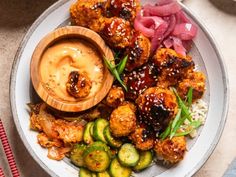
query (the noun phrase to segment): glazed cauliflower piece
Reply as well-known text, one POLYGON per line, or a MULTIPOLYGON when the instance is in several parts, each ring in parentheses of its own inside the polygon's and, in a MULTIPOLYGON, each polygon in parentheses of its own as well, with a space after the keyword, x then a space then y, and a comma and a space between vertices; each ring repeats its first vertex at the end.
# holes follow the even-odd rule
POLYGON ((70 7, 70 13, 72 21, 75 25, 86 27, 96 32, 99 32, 103 29, 104 25, 105 18, 106 12, 107 0, 77 0, 77 2, 70 7))
POLYGON ((69 74, 69 78, 68 81, 66 85, 67 91, 70 95, 76 98, 83 98, 89 95, 92 85, 92 83, 87 74, 88 73, 80 73, 77 71, 73 71, 69 74))
POLYGON ((159 71, 158 80, 158 84, 166 87, 175 85, 179 82, 184 78, 186 78, 186 75, 194 69, 194 62, 193 62, 191 57, 187 56, 185 57, 181 55, 176 53, 175 50, 164 48, 160 48, 162 49, 158 49, 153 57, 153 61, 159 71))
POLYGON ((137 31, 133 37, 131 45, 126 49, 125 55, 128 55, 128 61, 126 67, 128 71, 132 71, 134 69, 139 67, 148 62, 150 56, 151 48, 151 44, 149 39, 140 33, 138 32, 137 31))
POLYGON ((180 136, 182 137, 174 137, 171 139, 168 138, 164 140, 158 140, 155 145, 154 147, 154 151, 156 152, 157 157, 163 160, 168 163, 177 163, 183 160, 185 153, 187 149, 186 148, 186 141, 184 136, 180 136))
POLYGON ((140 117, 141 121, 150 126, 153 127, 154 131, 158 132, 164 130, 172 119, 173 119, 177 112, 178 108, 176 97, 173 92, 168 89, 164 88, 154 87, 150 87, 139 96, 136 101, 137 104, 139 109, 140 117))
POLYGON ((133 22, 135 18, 137 13, 141 8, 141 6, 139 0, 110 0, 109 9, 109 11, 112 16, 116 16, 132 22, 133 22))
POLYGON ((119 87, 113 86, 110 90, 106 98, 106 104, 111 107, 115 108, 119 106, 120 104, 124 102, 125 98, 124 93, 121 87, 119 87))
POLYGON ((127 105, 132 109, 134 113, 137 111, 137 107, 136 106, 133 102, 129 101, 125 101, 120 105, 124 106, 127 105))
POLYGON ((193 93, 192 97, 193 101, 194 101, 201 98, 203 96, 205 89, 205 85, 206 79, 205 75, 201 72, 192 72, 187 75, 187 78, 182 80, 178 85, 177 90, 182 99, 185 99, 190 88, 192 87, 193 89, 193 93))
POLYGON ((125 94, 126 98, 135 101, 138 97, 138 96, 144 92, 147 88, 156 86, 157 82, 157 70, 153 63, 146 63, 141 67, 136 69, 131 72, 127 73, 124 74, 124 81, 128 89, 128 90, 125 94))
POLYGON ((127 136, 135 130, 136 124, 136 116, 134 112, 130 106, 128 105, 123 105, 125 106, 120 106, 113 111, 110 117, 110 127, 112 134, 116 137, 118 137, 127 136))
POLYGON ((129 21, 127 21, 121 18, 115 17, 111 18, 107 18, 105 21, 105 24, 103 29, 100 33, 107 43, 114 48, 124 48, 128 46, 130 46, 131 41, 133 32, 133 30, 129 21))
POLYGON ((135 131, 129 135, 129 137, 137 149, 145 151, 146 150, 152 149, 154 145, 154 140, 155 142, 154 136, 150 134, 150 132, 146 127, 138 125, 135 129, 135 131))

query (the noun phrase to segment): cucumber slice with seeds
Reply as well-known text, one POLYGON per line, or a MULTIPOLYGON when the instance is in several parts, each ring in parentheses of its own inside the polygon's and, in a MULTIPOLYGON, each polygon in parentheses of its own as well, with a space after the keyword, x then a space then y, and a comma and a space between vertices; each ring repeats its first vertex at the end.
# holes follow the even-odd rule
POLYGON ((90 134, 93 138, 93 131, 94 123, 93 123, 90 128, 90 134))
POLYGON ((152 163, 153 157, 152 152, 150 151, 141 151, 140 154, 140 158, 137 164, 133 169, 138 172, 143 170, 147 168, 152 163))
POLYGON ((99 173, 97 173, 97 177, 110 177, 109 173, 106 171, 105 172, 99 173))
POLYGON ((125 144, 124 143, 118 153, 118 158, 120 163, 125 166, 132 167, 136 166, 139 160, 139 154, 138 152, 132 144, 128 143, 125 144))
POLYGON ((115 159, 113 159, 110 165, 109 170, 111 176, 114 177, 130 177, 132 172, 133 171, 129 168, 121 165, 116 157, 115 159))
POLYGON ((75 144, 70 154, 70 158, 73 164, 79 167, 83 167, 84 166, 83 155, 84 151, 86 150, 87 146, 83 144, 75 144))
POLYGON ((113 137, 112 136, 111 134, 109 125, 105 127, 104 132, 104 136, 109 145, 115 148, 119 148, 122 144, 122 142, 118 140, 113 137))
POLYGON ((88 170, 84 168, 80 168, 79 173, 79 177, 96 177, 96 174, 91 172, 91 171, 88 170))
POLYGON ((107 152, 110 158, 113 158, 113 155, 109 146, 108 146, 104 143, 100 141, 97 141, 93 143, 89 146, 98 146, 103 147, 106 152, 107 152))
POLYGON ((92 145, 85 150, 83 155, 84 163, 87 168, 93 172, 102 172, 106 170, 109 166, 110 162, 110 157, 109 155, 104 148, 105 147, 100 146, 92 145))
POLYGON ((96 120, 94 124, 93 131, 93 136, 95 139, 96 140, 101 141, 105 143, 107 143, 107 142, 104 136, 103 132, 106 126, 109 124, 107 120, 100 118, 96 120))
POLYGON ((90 133, 90 130, 94 123, 95 122, 89 122, 88 124, 87 122, 84 132, 83 139, 86 144, 90 144, 94 142, 93 138, 90 133))

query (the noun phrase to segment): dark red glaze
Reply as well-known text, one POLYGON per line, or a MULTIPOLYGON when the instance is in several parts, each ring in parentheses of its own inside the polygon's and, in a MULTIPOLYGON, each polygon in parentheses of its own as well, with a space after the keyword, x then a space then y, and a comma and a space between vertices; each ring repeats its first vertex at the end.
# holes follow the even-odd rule
POLYGON ((157 95, 155 94, 151 94, 145 95, 145 103, 142 107, 139 113, 140 113, 139 119, 141 123, 144 123, 153 128, 157 132, 165 129, 169 123, 170 120, 174 112, 173 113, 173 109, 166 107, 165 102, 165 97, 166 97, 165 93, 162 93, 157 95))
POLYGON ((152 63, 148 63, 140 68, 133 71, 127 74, 125 74, 125 81, 128 88, 128 92, 126 94, 126 98, 128 98, 134 100, 143 92, 148 88, 156 85, 157 81, 157 71, 153 64, 152 63))
POLYGON ((136 32, 133 37, 131 43, 131 45, 128 51, 129 55, 129 63, 131 64, 135 64, 135 61, 139 59, 141 56, 143 52, 143 50, 140 45, 138 40, 139 36, 139 33, 136 32))
POLYGON ((151 44, 148 38, 147 38, 140 33, 139 32, 135 32, 131 41, 131 45, 128 47, 126 49, 125 55, 128 55, 128 61, 126 67, 126 68, 128 71, 132 71, 133 69, 138 68, 144 64, 148 62, 150 55, 151 44))
POLYGON ((147 141, 149 138, 154 138, 155 136, 153 131, 151 130, 153 129, 149 129, 151 128, 146 125, 146 124, 143 124, 139 126, 145 129, 142 130, 142 136, 141 137, 143 142, 147 141))
POLYGON ((120 17, 126 20, 134 20, 135 14, 137 10, 138 4, 137 5, 137 0, 111 0, 111 2, 109 10, 111 14, 111 15, 115 16, 120 17))
POLYGON ((187 75, 188 71, 192 70, 194 66, 194 62, 190 59, 186 58, 181 58, 178 56, 173 55, 170 53, 162 53, 158 59, 156 54, 153 58, 153 61, 158 69, 159 73, 160 73, 159 78, 159 82, 164 82, 168 81, 168 85, 171 86, 175 85, 180 81, 187 75))
POLYGON ((103 29, 101 32, 102 37, 103 37, 108 44, 114 48, 124 48, 130 45, 131 40, 133 31, 129 22, 125 20, 120 18, 114 17, 115 18, 110 18, 110 19, 106 21, 103 29))

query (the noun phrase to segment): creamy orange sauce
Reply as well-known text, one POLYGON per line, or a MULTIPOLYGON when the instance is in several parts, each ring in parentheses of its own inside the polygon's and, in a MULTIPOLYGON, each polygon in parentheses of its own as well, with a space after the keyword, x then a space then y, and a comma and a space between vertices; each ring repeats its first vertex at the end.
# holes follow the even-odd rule
POLYGON ((44 84, 43 85, 52 94, 57 96, 63 100, 70 101, 75 101, 79 100, 73 97, 74 96, 69 95, 66 89, 66 84, 68 80, 69 75, 72 71, 85 72, 87 73, 89 78, 92 82, 92 87, 89 94, 86 98, 92 97, 100 88, 102 84, 103 76, 103 66, 102 59, 99 53, 95 47, 88 42, 82 39, 76 40, 65 40, 57 42, 45 51, 41 59, 40 68, 41 75, 41 79, 44 84))

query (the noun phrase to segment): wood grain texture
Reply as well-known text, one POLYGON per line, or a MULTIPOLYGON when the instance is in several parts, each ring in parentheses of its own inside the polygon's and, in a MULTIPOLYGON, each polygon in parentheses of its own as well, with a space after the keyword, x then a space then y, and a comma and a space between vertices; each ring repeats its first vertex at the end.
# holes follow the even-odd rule
POLYGON ((90 43, 97 48, 101 56, 105 56, 107 59, 114 60, 114 57, 112 52, 99 35, 93 31, 86 28, 75 26, 67 26, 55 30, 44 37, 39 43, 35 49, 31 61, 31 79, 34 87, 37 93, 41 98, 44 101, 50 106, 60 111, 71 112, 78 112, 86 110, 94 106, 100 102, 106 96, 112 85, 114 79, 107 68, 104 67, 103 79, 101 88, 97 91, 93 97, 80 99, 79 101, 67 101, 62 98, 59 98, 55 95, 49 92, 45 87, 40 75, 40 65, 41 59, 46 49, 56 43, 58 40, 70 38, 87 40, 90 43))

